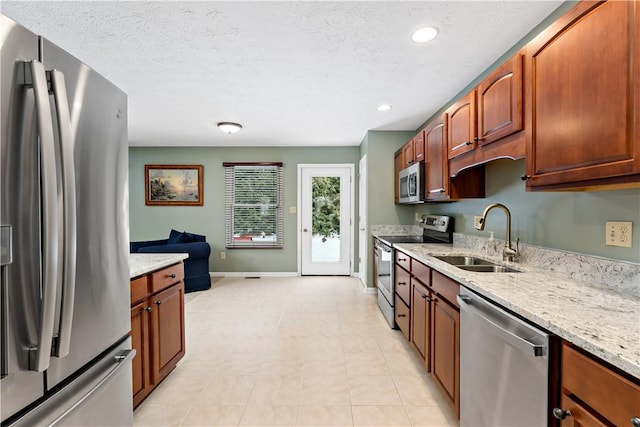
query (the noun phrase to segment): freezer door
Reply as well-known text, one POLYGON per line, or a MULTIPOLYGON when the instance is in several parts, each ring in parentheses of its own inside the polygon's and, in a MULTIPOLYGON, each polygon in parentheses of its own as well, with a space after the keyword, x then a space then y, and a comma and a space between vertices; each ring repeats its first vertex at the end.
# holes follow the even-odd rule
MULTIPOLYGON (((128 176, 127 96, 103 77, 51 42, 42 39, 42 59, 47 70, 57 70, 64 75, 70 117, 73 145, 73 160, 75 164, 76 234, 76 257, 75 294, 68 356, 53 357, 47 373, 47 386, 52 388, 130 332, 130 303, 128 257, 128 176)), ((58 328, 61 335, 68 332, 62 322, 58 328)))
POLYGON ((131 376, 132 372, 131 362, 136 352, 131 349, 131 339, 127 339, 90 366, 72 381, 59 388, 46 400, 18 419, 12 421, 5 427, 34 426, 131 426, 133 421, 131 376))
POLYGON ((39 164, 34 89, 25 85, 25 61, 37 60, 38 54, 38 37, 0 13, 0 90, 1 95, 0 196, 0 224, 12 226, 12 263, 2 267, 2 319, 3 323, 2 340, 2 378, 0 382, 0 412, 3 421, 44 394, 44 373, 29 371, 29 349, 37 345, 40 328, 40 289, 41 273, 39 164))

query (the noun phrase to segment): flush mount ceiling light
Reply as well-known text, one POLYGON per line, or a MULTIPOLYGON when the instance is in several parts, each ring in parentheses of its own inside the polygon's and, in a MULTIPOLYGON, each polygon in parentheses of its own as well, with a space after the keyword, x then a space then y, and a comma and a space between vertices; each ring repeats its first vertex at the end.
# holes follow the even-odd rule
POLYGON ((389 111, 392 107, 391 105, 385 104, 381 104, 383 105, 379 105, 377 108, 378 111, 389 111))
POLYGON ((412 36, 412 40, 417 43, 424 43, 433 40, 438 34, 438 29, 434 27, 426 27, 418 29, 414 32, 412 36))
POLYGON ((242 129, 242 125, 232 122, 219 122, 218 124, 217 122, 217 127, 223 132, 229 134, 234 134, 238 132, 242 129))

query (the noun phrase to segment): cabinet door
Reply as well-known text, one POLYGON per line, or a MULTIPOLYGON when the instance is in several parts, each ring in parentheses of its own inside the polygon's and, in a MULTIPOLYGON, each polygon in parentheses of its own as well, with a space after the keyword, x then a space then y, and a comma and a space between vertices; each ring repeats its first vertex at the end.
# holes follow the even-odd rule
POLYGON ((523 129, 523 94, 522 69, 523 59, 522 55, 518 54, 500 66, 479 84, 477 89, 478 127, 478 144, 482 146, 493 142, 519 131, 523 129))
POLYGON ((153 361, 154 370, 152 380, 154 384, 158 384, 175 366, 178 361, 185 355, 184 319, 184 284, 180 282, 150 297, 152 308, 152 340, 154 344, 153 361))
POLYGON ((411 341, 419 353, 421 357, 425 362, 425 367, 429 372, 429 365, 428 361, 430 357, 429 352, 429 326, 430 328, 429 313, 430 299, 428 290, 424 285, 414 278, 412 281, 412 288, 411 321, 410 332, 411 330, 411 341))
POLYGON ((413 139, 413 143, 414 159, 415 162, 425 161, 425 154, 424 131, 420 131, 413 139))
POLYGON ((394 157, 394 202, 397 204, 399 201, 399 172, 403 169, 404 165, 403 152, 402 148, 395 152, 394 157))
POLYGON ((425 195, 428 200, 434 200, 446 198, 448 193, 449 183, 447 168, 448 161, 447 154, 447 124, 446 115, 444 114, 433 121, 425 128, 424 135, 424 143, 427 155, 427 166, 425 195))
POLYGON ((570 397, 564 394, 563 393, 561 401, 561 406, 563 410, 569 411, 569 413, 560 423, 561 427, 606 427, 607 425, 602 422, 592 414, 588 409, 578 402, 575 401, 570 397))
POLYGON ((136 354, 132 362, 133 402, 133 406, 136 407, 150 391, 150 372, 149 347, 150 343, 149 328, 149 314, 147 310, 148 305, 146 300, 131 308, 131 330, 130 334, 132 342, 132 348, 136 350, 136 354))
POLYGON ((459 321, 460 317, 459 312, 442 300, 440 296, 433 297, 432 307, 432 315, 431 319, 432 323, 431 370, 433 376, 442 389, 446 398, 459 416, 459 321))
POLYGON ((448 122, 448 158, 452 158, 461 154, 474 150, 476 147, 477 130, 476 105, 476 91, 474 90, 459 100, 446 111, 448 122))
POLYGON ((414 163, 415 163, 414 152, 414 148, 413 139, 409 141, 403 146, 403 155, 404 163, 403 168, 410 166, 414 163))
POLYGON ((580 2, 547 30, 527 45, 526 69, 528 93, 527 100, 527 121, 531 126, 527 141, 527 187, 570 188, 582 188, 600 183, 629 183, 629 175, 640 173, 640 85, 637 71, 640 64, 640 43, 637 38, 640 25, 640 8, 635 1, 611 1, 602 3, 580 2))

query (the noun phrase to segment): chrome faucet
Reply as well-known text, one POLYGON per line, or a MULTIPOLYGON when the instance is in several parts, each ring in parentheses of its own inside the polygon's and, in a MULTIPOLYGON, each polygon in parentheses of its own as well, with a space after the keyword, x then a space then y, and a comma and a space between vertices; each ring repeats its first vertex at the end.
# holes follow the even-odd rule
POLYGON ((511 214, 507 207, 498 203, 493 203, 486 207, 479 221, 475 226, 476 230, 484 231, 486 219, 488 212, 494 208, 498 208, 504 211, 507 217, 506 241, 503 250, 503 260, 508 261, 514 261, 519 255, 519 238, 516 239, 516 245, 514 250, 511 241, 511 214))

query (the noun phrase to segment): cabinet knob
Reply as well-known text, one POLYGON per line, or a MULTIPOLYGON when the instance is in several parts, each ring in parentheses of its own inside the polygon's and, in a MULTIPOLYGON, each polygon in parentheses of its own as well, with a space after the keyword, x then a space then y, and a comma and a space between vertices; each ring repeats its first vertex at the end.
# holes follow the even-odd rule
POLYGON ((398 314, 397 317, 399 318, 406 317, 406 314, 398 314))
POLYGON ((405 258, 398 258, 398 261, 401 262, 405 262, 408 260, 405 258))
POLYGON ((523 181, 526 181, 530 179, 530 176, 528 175, 523 175, 519 178, 523 181))
POLYGON ((156 300, 155 303, 157 305, 159 305, 163 302, 160 300, 156 300))
POLYGON ((569 410, 565 410, 557 407, 552 410, 552 412, 554 417, 559 420, 563 420, 567 417, 568 417, 572 416, 569 410))
POLYGON ((640 427, 640 417, 633 417, 631 420, 631 425, 634 427, 640 427))
POLYGON ((472 142, 471 141, 467 141, 465 144, 468 146, 472 145, 472 142))
POLYGON ((143 309, 148 312, 151 312, 152 311, 152 307, 150 306, 146 307, 143 309))
POLYGON ((176 278, 176 274, 171 274, 169 275, 168 276, 168 277, 174 279, 172 278, 176 278))
MULTIPOLYGON (((474 137, 474 141, 477 143, 481 142, 482 141, 486 139, 484 138, 474 137)), ((468 144, 469 146, 469 143, 468 144)))
POLYGON ((406 282, 398 282, 398 284, 397 282, 398 286, 402 286, 406 285, 406 282))

